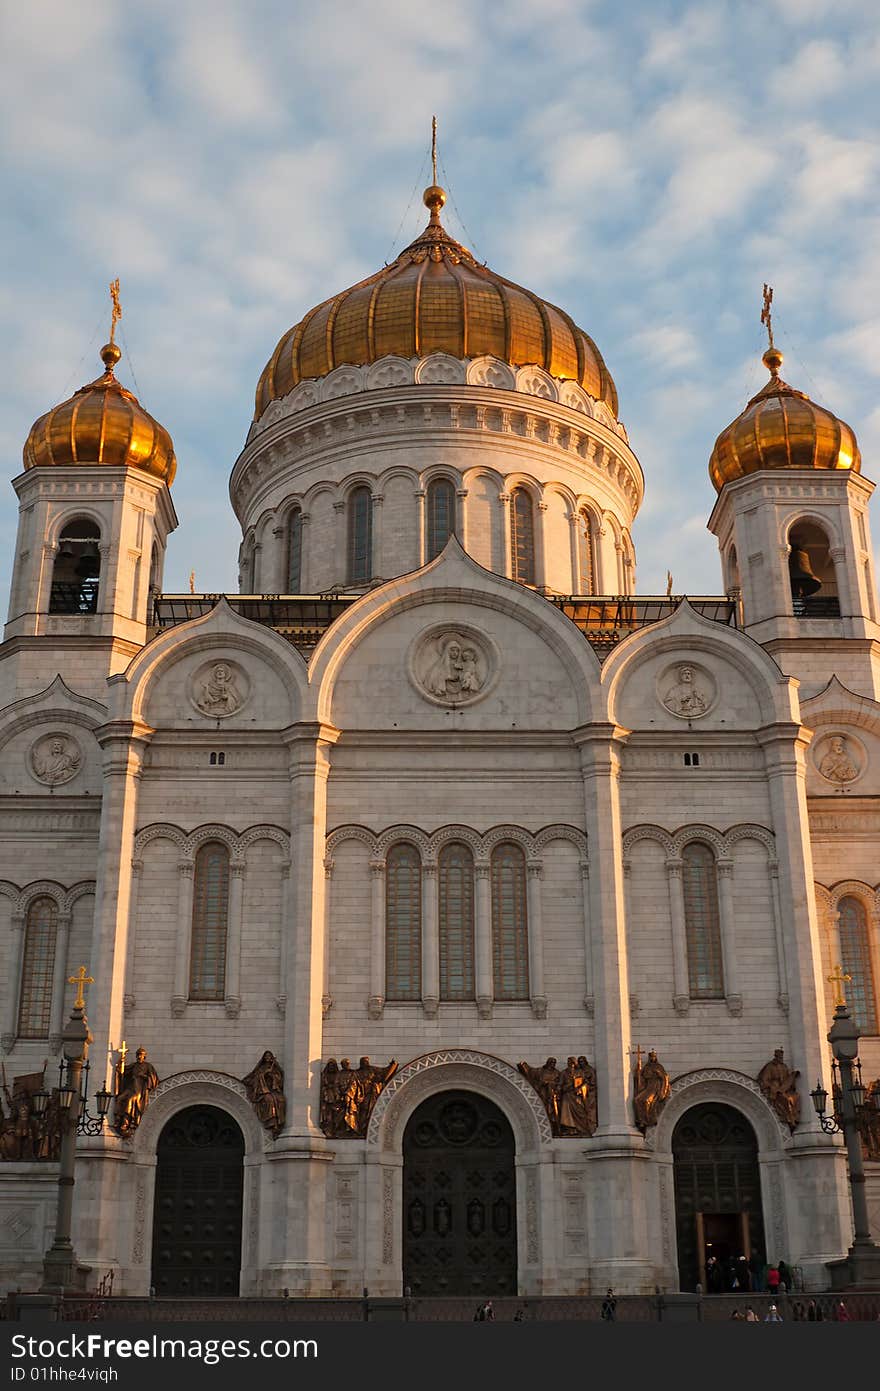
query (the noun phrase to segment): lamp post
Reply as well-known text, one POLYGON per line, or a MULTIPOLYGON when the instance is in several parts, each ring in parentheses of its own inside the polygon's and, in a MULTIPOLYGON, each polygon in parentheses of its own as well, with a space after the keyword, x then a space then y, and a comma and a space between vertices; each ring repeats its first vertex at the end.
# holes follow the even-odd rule
MULTIPOLYGON (((71 1015, 62 1035, 63 1057, 58 1092, 61 1136, 56 1225, 53 1243, 44 1256, 42 1292, 56 1294, 78 1285, 77 1273, 79 1268, 71 1237, 76 1142, 78 1133, 100 1134, 112 1097, 105 1085, 96 1095, 98 1117, 92 1117, 88 1112, 84 1087, 88 1080, 88 1049, 92 1039, 85 1014, 84 985, 94 983, 81 965, 77 975, 68 980, 78 986, 78 991, 71 1015)), ((36 1114, 45 1116, 49 1098, 45 1092, 34 1097, 36 1114)))
POLYGON ((845 1260, 829 1263, 833 1288, 880 1288, 880 1249, 871 1238, 866 1195, 864 1166, 858 1120, 867 1102, 858 1060, 859 1028, 849 1012, 842 991, 843 982, 850 979, 838 965, 835 975, 827 977, 837 988, 835 1015, 828 1036, 834 1058, 833 1117, 826 1116, 827 1093, 819 1081, 810 1095, 825 1133, 842 1132, 846 1145, 854 1224, 854 1239, 845 1260))

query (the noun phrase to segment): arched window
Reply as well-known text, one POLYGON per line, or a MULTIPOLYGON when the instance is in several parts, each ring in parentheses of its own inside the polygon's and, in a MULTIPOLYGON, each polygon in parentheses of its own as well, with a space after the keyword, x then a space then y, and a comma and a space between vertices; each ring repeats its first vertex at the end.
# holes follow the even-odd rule
POLYGON ((840 616, 840 608, 835 566, 828 537, 818 524, 805 520, 795 523, 789 534, 789 574, 794 616, 798 618, 835 618, 840 616))
POLYGON ((466 845, 455 842, 443 847, 438 858, 438 903, 441 1000, 472 1000, 475 994, 474 899, 474 867, 471 852, 466 845))
POLYGON ((861 1034, 874 1035, 878 1034, 875 985, 872 968, 868 922, 864 904, 856 897, 848 896, 840 899, 838 906, 842 971, 852 977, 846 988, 846 995, 855 1021, 861 1034))
POLYGON ((100 569, 99 530, 94 522, 84 517, 68 523, 60 533, 58 551, 54 562, 49 609, 49 613, 72 614, 91 614, 97 611, 100 569))
POLYGON ((223 1000, 225 995, 225 979, 230 869, 229 850, 222 842, 211 841, 200 847, 195 859, 189 999, 198 1001, 223 1000))
POLYGON ((427 491, 427 515, 426 560, 430 561, 442 552, 450 537, 455 533, 455 490, 452 483, 447 479, 437 479, 430 484, 427 491))
POLYGON ((532 585, 536 582, 535 575, 534 526, 532 500, 527 490, 523 488, 515 488, 510 499, 511 554, 512 578, 519 582, 532 585))
POLYGON ((737 552, 735 546, 731 546, 728 555, 728 588, 740 588, 740 578, 737 552))
POLYGON ((386 1000, 417 1000, 421 998, 421 865, 419 851, 411 844, 403 842, 392 847, 386 859, 386 1000))
POLYGON ((699 842, 691 842, 682 851, 682 870, 690 997, 696 999, 722 998, 724 993, 717 877, 715 858, 709 846, 699 842))
POLYGON ((28 909, 25 933, 18 1024, 19 1038, 43 1039, 49 1036, 58 918, 57 906, 51 898, 44 896, 33 900, 28 909))
POLYGON ((288 594, 297 594, 301 593, 302 575, 302 557, 303 519, 301 509, 297 508, 290 515, 288 523, 288 549, 287 590, 288 594))
POLYGON ((594 530, 592 520, 587 510, 581 510, 578 517, 579 589, 580 594, 595 594, 595 553, 594 530))
POLYGON ((362 486, 354 489, 348 499, 348 530, 349 582, 353 584, 364 583, 372 578, 372 496, 369 488, 362 486))
POLYGON ((529 996, 528 942, 525 861, 522 849, 513 842, 503 842, 494 849, 491 859, 492 933, 494 996, 496 1000, 525 1000, 529 996))

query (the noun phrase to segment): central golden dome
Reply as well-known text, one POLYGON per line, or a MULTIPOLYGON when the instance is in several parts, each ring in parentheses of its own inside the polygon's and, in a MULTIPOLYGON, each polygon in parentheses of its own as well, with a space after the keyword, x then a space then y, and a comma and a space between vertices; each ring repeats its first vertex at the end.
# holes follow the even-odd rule
POLYGON ((302 379, 322 377, 343 364, 366 365, 390 354, 409 359, 440 351, 460 359, 491 355, 514 366, 537 364, 555 377, 573 379, 593 397, 604 401, 617 416, 617 391, 596 344, 562 310, 477 263, 470 251, 447 234, 438 217, 447 195, 434 184, 423 195, 432 216, 425 230, 391 265, 315 307, 282 337, 262 374, 256 392, 255 420, 260 417, 272 400, 286 396, 302 379))

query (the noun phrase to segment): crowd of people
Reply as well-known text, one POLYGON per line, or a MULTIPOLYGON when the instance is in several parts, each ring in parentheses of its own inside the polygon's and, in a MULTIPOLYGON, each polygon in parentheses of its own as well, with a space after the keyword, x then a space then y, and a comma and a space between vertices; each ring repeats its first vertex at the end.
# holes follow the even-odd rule
POLYGON ((733 1258, 726 1264, 710 1253, 706 1261, 707 1293, 714 1294, 733 1292, 748 1292, 776 1294, 791 1292, 795 1287, 794 1273, 784 1260, 768 1262, 756 1254, 748 1258, 744 1255, 733 1258))

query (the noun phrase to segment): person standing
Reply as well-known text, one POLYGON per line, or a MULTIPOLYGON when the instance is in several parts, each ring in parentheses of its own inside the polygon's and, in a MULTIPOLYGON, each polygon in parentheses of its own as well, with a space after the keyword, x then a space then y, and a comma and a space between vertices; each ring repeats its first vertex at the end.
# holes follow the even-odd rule
POLYGON ((776 1263, 771 1263, 768 1268, 766 1278, 768 1292, 775 1298, 779 1291, 780 1283, 780 1273, 776 1263))
POLYGON ((777 1305, 774 1303, 770 1305, 768 1313, 763 1321, 773 1323, 780 1323, 784 1321, 778 1310, 777 1305))
POLYGON ((616 1321, 616 1297, 614 1296, 613 1289, 609 1287, 601 1307, 601 1314, 600 1316, 603 1321, 616 1321))

